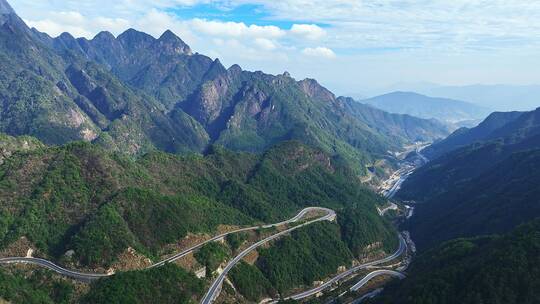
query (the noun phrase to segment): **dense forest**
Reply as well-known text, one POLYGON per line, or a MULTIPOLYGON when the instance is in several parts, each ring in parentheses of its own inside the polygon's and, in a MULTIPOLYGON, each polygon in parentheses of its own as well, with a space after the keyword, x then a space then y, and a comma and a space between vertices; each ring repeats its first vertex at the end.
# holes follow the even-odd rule
POLYGON ((206 285, 203 281, 198 279, 193 275, 174 265, 167 265, 162 267, 143 271, 136 271, 121 273, 108 279, 100 280, 93 284, 89 292, 83 296, 81 302, 89 304, 96 303, 142 303, 146 304, 157 303, 178 303, 193 304, 197 303, 197 299, 204 293, 206 285))
POLYGON ((520 226, 508 234, 473 238, 452 240, 425 252, 416 257, 409 270, 407 279, 388 286, 383 295, 368 303, 439 304, 477 304, 482 303, 499 304, 529 304, 540 302, 538 291, 540 287, 540 218, 520 226))

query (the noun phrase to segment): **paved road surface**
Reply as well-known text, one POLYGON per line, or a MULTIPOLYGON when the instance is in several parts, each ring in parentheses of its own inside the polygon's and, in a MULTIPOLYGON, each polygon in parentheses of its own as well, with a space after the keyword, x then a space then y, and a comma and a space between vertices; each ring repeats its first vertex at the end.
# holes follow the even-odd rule
POLYGON ((16 257, 10 258, 4 258, 0 259, 0 263, 5 264, 12 264, 16 263, 31 264, 40 266, 49 269, 66 276, 75 279, 82 281, 87 282, 101 278, 110 276, 112 274, 105 274, 85 273, 69 270, 61 267, 47 260, 38 258, 16 257))
POLYGON ((384 275, 388 275, 392 276, 397 277, 400 279, 404 279, 405 277, 406 276, 402 273, 396 271, 384 269, 380 269, 382 270, 377 270, 370 273, 349 289, 352 291, 357 291, 375 277, 384 275))

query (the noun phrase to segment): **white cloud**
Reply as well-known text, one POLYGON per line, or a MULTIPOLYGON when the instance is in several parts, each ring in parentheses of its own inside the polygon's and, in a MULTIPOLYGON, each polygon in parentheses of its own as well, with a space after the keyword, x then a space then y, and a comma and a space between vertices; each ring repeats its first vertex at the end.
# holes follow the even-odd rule
POLYGON ((325 47, 317 47, 313 48, 306 48, 302 50, 303 55, 318 57, 328 58, 333 59, 331 58, 336 58, 336 55, 333 50, 330 49, 325 47))
POLYGON ((224 22, 201 19, 196 18, 190 21, 190 23, 194 29, 202 33, 215 36, 246 37, 256 37, 277 38, 285 35, 285 31, 276 26, 271 26, 247 25, 241 22, 224 22))
POLYGON ((268 39, 262 38, 256 38, 255 40, 255 44, 261 49, 270 51, 276 49, 276 44, 272 41, 268 39))
POLYGON ((292 34, 307 38, 307 39, 314 40, 318 40, 324 37, 326 34, 325 30, 318 26, 314 24, 293 24, 290 31, 292 34))

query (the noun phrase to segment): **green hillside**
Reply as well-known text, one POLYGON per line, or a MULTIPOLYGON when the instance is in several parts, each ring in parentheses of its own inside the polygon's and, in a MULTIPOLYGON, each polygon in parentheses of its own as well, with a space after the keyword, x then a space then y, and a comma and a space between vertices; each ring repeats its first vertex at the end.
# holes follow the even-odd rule
POLYGON ((35 245, 43 256, 59 260, 67 250, 74 250, 77 263, 94 266, 108 266, 129 246, 152 258, 160 256, 165 245, 173 243, 190 233, 214 233, 218 224, 240 225, 277 222, 290 217, 303 208, 309 206, 324 206, 336 209, 351 208, 373 216, 374 225, 364 224, 363 233, 353 235, 346 233, 347 237, 369 243, 385 239, 392 229, 376 216, 375 204, 383 204, 382 199, 360 184, 353 172, 323 153, 296 142, 287 142, 274 147, 263 155, 239 154, 215 146, 204 155, 176 156, 159 152, 149 154, 137 160, 108 152, 95 145, 80 143, 15 153, 0 167, 0 191, 2 220, 0 232, 0 243, 5 247, 24 235, 35 245))
POLYGON ((499 236, 481 237, 469 239, 459 239, 448 242, 436 247, 417 256, 408 272, 408 278, 386 287, 382 295, 366 303, 456 304, 501 303, 509 304, 518 303, 538 303, 540 299, 538 292, 540 285, 540 233, 540 220, 535 220, 516 229, 510 233, 499 236))

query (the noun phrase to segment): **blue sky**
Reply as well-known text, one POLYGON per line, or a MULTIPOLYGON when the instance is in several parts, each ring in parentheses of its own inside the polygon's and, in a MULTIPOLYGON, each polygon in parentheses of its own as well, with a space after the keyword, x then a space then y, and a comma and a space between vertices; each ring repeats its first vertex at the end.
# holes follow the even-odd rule
POLYGON ((529 84, 537 83, 540 64, 540 1, 502 0, 422 0, 408 1, 386 0, 115 0, 89 0, 85 1, 65 0, 10 0, 11 4, 28 24, 55 36, 66 30, 77 36, 92 37, 103 29, 118 35, 130 26, 158 37, 165 29, 171 29, 192 46, 194 50, 212 57, 217 57, 228 66, 238 62, 244 69, 259 70, 276 74, 287 70, 296 78, 314 77, 339 94, 355 94, 398 83, 413 83, 430 82, 458 85, 481 83, 529 84))

